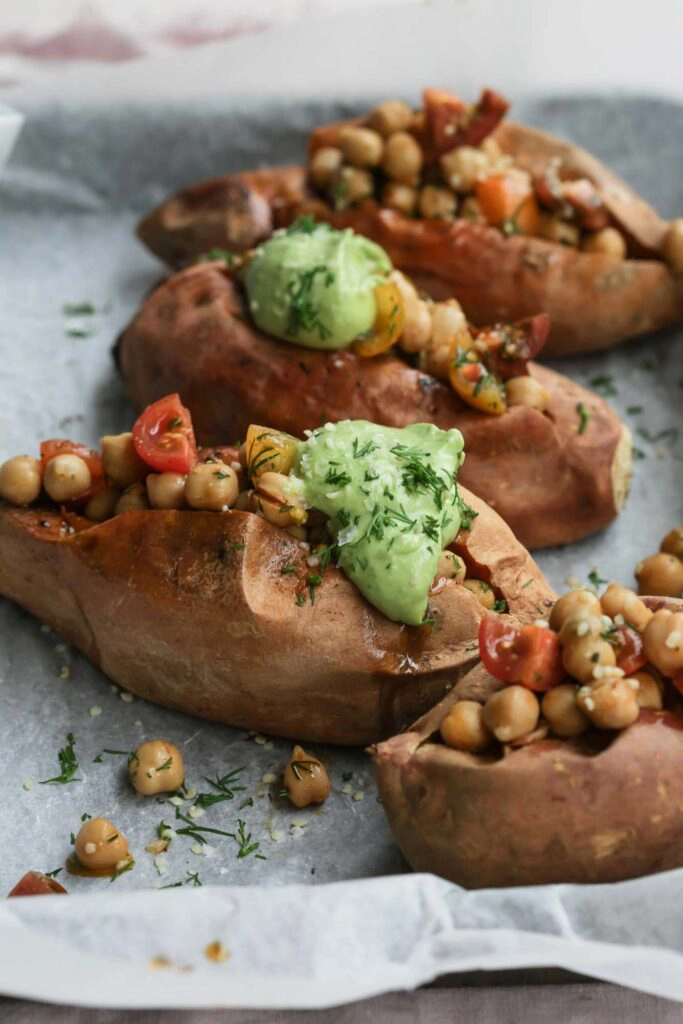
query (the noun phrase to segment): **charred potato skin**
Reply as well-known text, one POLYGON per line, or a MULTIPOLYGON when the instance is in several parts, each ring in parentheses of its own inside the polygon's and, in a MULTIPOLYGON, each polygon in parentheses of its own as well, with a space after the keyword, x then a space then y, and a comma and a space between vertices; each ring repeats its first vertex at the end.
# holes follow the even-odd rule
POLYGON ((585 735, 574 740, 546 739, 499 756, 467 754, 430 741, 448 708, 459 699, 483 700, 502 685, 479 665, 436 707, 407 732, 375 747, 375 770, 380 796, 395 839, 414 870, 433 872, 468 888, 557 883, 607 883, 683 866, 683 824, 679 810, 680 773, 678 767, 683 750, 683 715, 642 709, 637 723, 620 733, 585 735))
POLYGON ((463 432, 467 457, 459 477, 464 485, 486 499, 527 547, 536 548, 576 540, 607 525, 619 512, 628 489, 630 442, 625 427, 604 400, 548 369, 531 363, 530 374, 552 393, 546 413, 523 406, 512 407, 501 417, 488 417, 465 405, 448 386, 411 367, 394 354, 364 360, 349 350, 327 353, 290 346, 257 331, 249 321, 240 291, 223 263, 198 264, 176 274, 152 293, 118 342, 118 363, 134 406, 140 409, 165 394, 178 391, 191 411, 198 439, 209 444, 226 437, 243 437, 250 422, 267 422, 297 436, 326 420, 362 418, 398 427, 427 420, 444 429, 456 426, 463 432), (591 412, 587 431, 579 435, 578 402, 591 412))
MULTIPOLYGON (((309 741, 361 745, 392 734, 436 702, 474 662, 478 624, 484 612, 472 594, 451 582, 429 601, 440 629, 401 627, 370 607, 340 570, 327 568, 312 605, 306 586, 306 554, 296 540, 253 514, 149 510, 130 512, 98 525, 70 513, 66 521, 54 510, 0 506, 0 593, 51 625, 114 681, 141 697, 174 709, 242 728, 309 741), (341 636, 357 638, 341 662, 338 650, 341 636), (282 574, 282 568, 293 564, 301 567, 293 574, 282 574)), ((554 596, 535 564, 498 517, 474 496, 465 496, 479 513, 467 542, 473 563, 485 565, 513 611, 528 620, 536 615, 534 604, 551 604, 554 596)))

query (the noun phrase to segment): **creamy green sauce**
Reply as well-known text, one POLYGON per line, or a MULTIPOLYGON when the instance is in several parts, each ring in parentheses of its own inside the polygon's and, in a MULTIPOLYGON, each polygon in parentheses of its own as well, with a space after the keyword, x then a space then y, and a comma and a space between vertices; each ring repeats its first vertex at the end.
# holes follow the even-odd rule
POLYGON ((432 424, 419 424, 401 429, 380 426, 364 421, 345 421, 318 429, 301 446, 292 474, 292 485, 308 505, 325 513, 339 549, 338 562, 369 602, 393 620, 416 626, 424 622, 429 594, 441 550, 451 542, 460 529, 462 505, 457 489, 456 474, 463 460, 463 437, 457 429, 443 431, 432 424))
POLYGON ((307 347, 322 349, 337 349, 345 347, 372 328, 377 311, 374 289, 392 269, 391 261, 382 248, 350 230, 337 231, 324 224, 314 224, 309 218, 304 218, 288 229, 279 231, 257 248, 243 274, 251 316, 260 329, 283 340, 307 347))

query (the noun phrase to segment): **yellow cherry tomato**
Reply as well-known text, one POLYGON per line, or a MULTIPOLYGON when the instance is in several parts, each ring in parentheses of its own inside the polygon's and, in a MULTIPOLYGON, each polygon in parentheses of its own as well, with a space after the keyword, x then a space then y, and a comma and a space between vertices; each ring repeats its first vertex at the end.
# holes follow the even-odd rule
POLYGON ((477 357, 474 348, 466 351, 458 350, 449 370, 449 377, 451 385, 458 395, 469 405, 483 412, 493 415, 502 415, 506 410, 505 392, 500 382, 477 357))
POLYGON ((353 348, 356 354, 362 357, 374 357, 387 351, 396 343, 403 332, 405 323, 405 314, 402 296, 397 286, 392 282, 386 282, 376 287, 374 291, 377 307, 376 319, 369 335, 358 339, 353 344, 353 348))

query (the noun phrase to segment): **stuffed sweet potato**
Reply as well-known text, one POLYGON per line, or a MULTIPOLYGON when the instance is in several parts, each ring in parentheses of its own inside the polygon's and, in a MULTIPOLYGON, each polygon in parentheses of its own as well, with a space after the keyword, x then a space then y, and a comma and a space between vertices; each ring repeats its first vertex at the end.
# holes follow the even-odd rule
POLYGON ((218 246, 240 252, 305 213, 340 227, 349 227, 381 244, 395 264, 435 299, 456 295, 469 319, 478 324, 516 320, 544 310, 552 317, 548 354, 564 354, 596 350, 681 321, 683 314, 683 219, 667 224, 621 180, 588 152, 536 129, 502 120, 508 103, 487 90, 474 108, 439 90, 425 90, 423 109, 416 113, 398 100, 383 104, 363 119, 318 128, 311 134, 308 168, 286 167, 221 177, 181 190, 142 220, 137 233, 161 258, 176 265, 218 246))
POLYGON ((492 622, 480 628, 480 648, 485 661, 464 677, 442 702, 405 733, 376 747, 375 768, 382 802, 398 844, 415 870, 434 872, 469 888, 568 882, 613 882, 683 865, 683 828, 677 796, 683 747, 683 722, 679 692, 683 686, 683 602, 653 598, 643 600, 613 583, 598 604, 595 596, 578 591, 560 600, 545 631, 546 648, 540 645, 537 626, 499 631, 492 622), (624 610, 639 626, 625 624, 624 610), (606 607, 613 616, 602 619, 606 607))
MULTIPOLYGON (((263 421, 298 435, 328 419, 363 418, 397 427, 428 420, 442 428, 459 427, 465 439, 466 458, 459 479, 487 502, 505 519, 522 542, 532 548, 573 541, 606 526, 619 512, 627 494, 630 475, 630 438, 627 430, 604 400, 549 369, 529 362, 525 380, 546 396, 546 408, 510 404, 501 416, 472 407, 446 380, 436 378, 440 366, 427 362, 424 371, 410 364, 399 346, 374 358, 365 358, 352 348, 341 351, 319 351, 269 337, 254 326, 241 284, 221 261, 201 263, 176 274, 152 293, 118 342, 118 363, 133 405, 139 409, 168 391, 178 391, 191 410, 199 439, 208 445, 224 439, 242 439, 250 420, 263 421)), ((457 313, 454 302, 430 307, 433 313, 457 313)))

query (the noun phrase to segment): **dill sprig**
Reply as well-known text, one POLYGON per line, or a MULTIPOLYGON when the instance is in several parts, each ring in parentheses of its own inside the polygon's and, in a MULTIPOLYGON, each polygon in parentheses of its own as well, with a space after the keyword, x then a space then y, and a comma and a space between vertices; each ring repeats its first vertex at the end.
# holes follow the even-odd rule
POLYGON ((67 741, 66 746, 60 749, 58 753, 58 760, 61 771, 59 775, 40 782, 40 784, 68 784, 74 782, 82 781, 82 779, 74 777, 79 768, 79 766, 74 747, 75 741, 73 734, 69 732, 66 737, 67 741))
POLYGON ((199 793, 195 801, 195 806, 206 808, 227 800, 234 799, 235 793, 244 791, 245 787, 237 784, 240 773, 244 771, 244 766, 228 771, 224 776, 213 779, 207 777, 203 778, 215 792, 199 793))
POLYGON ((261 853, 256 851, 260 851, 260 841, 252 841, 252 833, 246 831, 246 823, 241 819, 237 819, 237 824, 238 828, 236 833, 225 833, 229 836, 234 839, 238 846, 237 859, 242 859, 254 853, 256 859, 268 859, 261 853))

